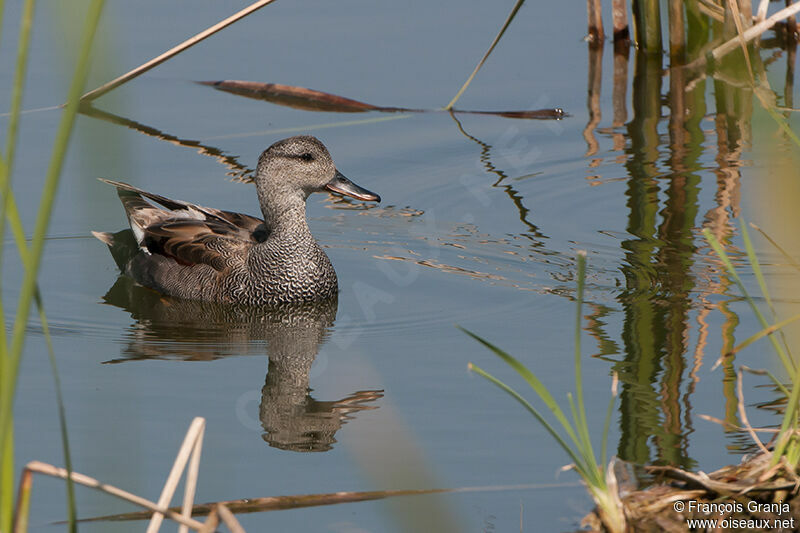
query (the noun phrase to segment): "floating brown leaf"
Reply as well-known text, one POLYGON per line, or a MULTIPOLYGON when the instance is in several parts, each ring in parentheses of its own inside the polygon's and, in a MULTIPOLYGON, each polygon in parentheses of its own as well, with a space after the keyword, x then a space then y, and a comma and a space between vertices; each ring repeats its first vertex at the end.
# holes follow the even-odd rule
POLYGON ((470 114, 491 115, 517 119, 560 119, 570 116, 560 108, 549 108, 547 109, 521 111, 481 111, 459 110, 453 109, 454 113, 470 114))
MULTIPOLYGON (((218 504, 223 504, 232 512, 237 514, 263 512, 370 501, 402 496, 414 496, 436 494, 527 490, 558 487, 575 486, 575 484, 552 484, 548 485, 498 485, 494 486, 396 490, 387 490, 356 492, 342 492, 318 494, 311 494, 271 497, 260 497, 193 505, 190 515, 196 517, 210 515, 218 504)), ((80 519, 79 522, 116 521, 145 520, 152 516, 152 511, 142 511, 101 516, 80 519)), ((169 508, 176 513, 180 512, 180 507, 169 508)))
POLYGON ((197 83, 214 87, 215 89, 251 98, 269 101, 276 104, 303 110, 333 112, 352 113, 372 111, 403 111, 403 109, 380 107, 348 98, 312 89, 280 84, 233 80, 223 80, 221 81, 202 81, 197 83))
MULTIPOLYGON (((234 80, 221 80, 219 81, 200 81, 196 83, 209 86, 219 90, 251 98, 267 101, 275 104, 308 111, 355 113, 375 111, 393 113, 398 112, 413 113, 446 112, 442 109, 429 110, 387 106, 377 106, 341 96, 312 89, 281 84, 234 80)), ((486 111, 452 110, 453 113, 491 115, 519 119, 560 119, 570 116, 560 108, 514 111, 486 111)))

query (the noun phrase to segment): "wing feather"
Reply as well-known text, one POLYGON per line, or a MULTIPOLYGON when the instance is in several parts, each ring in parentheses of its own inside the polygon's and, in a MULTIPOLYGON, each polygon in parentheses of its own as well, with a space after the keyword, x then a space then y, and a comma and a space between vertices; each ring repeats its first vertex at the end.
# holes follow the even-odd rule
POLYGON ((235 229, 231 230, 230 226, 213 221, 185 220, 171 220, 150 226, 145 229, 145 238, 144 243, 149 252, 169 256, 184 265, 207 264, 220 272, 246 255, 246 251, 252 246, 253 240, 243 240, 235 229))
POLYGON ((170 257, 182 265, 207 264, 219 272, 246 256, 247 251, 255 242, 263 242, 270 233, 262 220, 245 214, 209 208, 171 199, 142 190, 125 183, 100 179, 116 187, 140 247, 150 253, 170 257), (166 210, 151 204, 145 198, 163 206, 166 210))

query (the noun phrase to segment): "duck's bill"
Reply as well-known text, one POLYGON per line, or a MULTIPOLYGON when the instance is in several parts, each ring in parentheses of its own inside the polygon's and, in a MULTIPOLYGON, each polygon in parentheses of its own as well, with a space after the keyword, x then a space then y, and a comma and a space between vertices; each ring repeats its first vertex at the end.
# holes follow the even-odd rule
POLYGON ((380 202, 380 196, 355 184, 338 171, 337 171, 333 179, 325 185, 326 189, 341 194, 365 201, 375 201, 380 202))

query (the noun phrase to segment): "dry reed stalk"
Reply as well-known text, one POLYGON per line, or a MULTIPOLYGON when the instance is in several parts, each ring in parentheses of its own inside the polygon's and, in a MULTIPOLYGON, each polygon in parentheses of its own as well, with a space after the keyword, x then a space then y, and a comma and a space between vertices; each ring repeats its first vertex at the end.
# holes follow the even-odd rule
POLYGON ((601 43, 604 39, 604 33, 602 17, 602 6, 600 0, 587 0, 588 33, 590 42, 597 43, 601 43))
POLYGON ((73 471, 71 477, 66 470, 55 466, 37 461, 32 461, 26 465, 26 469, 32 472, 43 474, 64 479, 70 478, 75 482, 91 488, 93 488, 127 501, 156 513, 160 513, 181 524, 185 524, 194 530, 199 530, 203 527, 203 523, 193 519, 187 519, 178 513, 166 508, 158 506, 157 504, 136 495, 82 474, 73 471))
POLYGON ((684 62, 686 39, 685 18, 683 0, 670 0, 668 6, 668 19, 670 56, 674 62, 677 59, 680 63, 684 62))
POLYGON ((219 525, 219 517, 217 508, 215 505, 210 512, 202 529, 197 533, 214 533, 219 525))
MULTIPOLYGON (((201 417, 196 417, 192 422, 181 446, 157 504, 159 508, 167 508, 175 491, 188 461, 192 457, 192 466, 199 466, 199 458, 205 424, 205 420, 201 417)), ((182 517, 189 518, 191 514, 192 502, 196 488, 187 475, 184 502, 182 510, 182 517), (189 502, 187 507, 187 498, 189 502)), ((148 533, 154 533, 158 532, 164 517, 163 513, 157 512, 153 515, 146 531, 148 533)), ((179 533, 187 533, 187 528, 183 524, 179 533)), ((196 484, 197 477, 196 471, 193 480, 196 484)))
POLYGON ((80 101, 85 102, 93 100, 148 71, 187 49, 202 41, 217 32, 276 0, 259 0, 229 17, 188 39, 169 50, 121 76, 83 95, 80 101))
POLYGON ((246 533, 233 514, 223 503, 219 503, 217 507, 218 513, 220 517, 232 533, 246 533))
POLYGON ((723 44, 712 50, 710 54, 713 59, 717 61, 730 52, 735 49, 743 42, 746 43, 758 37, 780 21, 788 18, 796 14, 800 9, 800 0, 790 6, 780 10, 768 18, 749 28, 740 35, 735 36, 723 44))
POLYGON ((30 496, 32 488, 32 472, 26 468, 23 471, 20 481, 17 498, 16 507, 14 514, 14 522, 12 528, 13 533, 24 533, 27 531, 29 512, 30 496))
POLYGON ((737 381, 737 395, 739 400, 738 405, 738 410, 744 426, 754 442, 764 454, 771 455, 771 453, 764 445, 758 436, 750 423, 746 412, 744 395, 743 394, 743 370, 740 368, 738 372, 737 381))
POLYGON ((709 0, 698 0, 697 7, 700 12, 713 19, 718 22, 722 23, 724 19, 724 8, 718 4, 714 3, 709 0))
POLYGON ((739 14, 743 14, 745 16, 738 16, 741 23, 748 27, 752 25, 753 18, 752 13, 753 13, 751 0, 737 0, 737 6, 739 14))
POLYGON ((657 0, 632 0, 632 12, 634 20, 635 40, 638 47, 649 54, 660 54, 662 49, 660 2, 657 0))
POLYGON ((583 157, 590 157, 596 155, 599 150, 599 143, 595 134, 595 130, 602 120, 602 113, 600 104, 600 100, 602 83, 602 54, 603 48, 594 43, 590 42, 589 47, 587 105, 589 116, 588 121, 582 133, 588 148, 583 157))
MULTIPOLYGON (((629 48, 627 48, 621 53, 614 53, 613 87, 612 91, 613 113, 612 126, 616 128, 623 126, 627 121, 627 88, 629 53, 629 48)), ((624 148, 624 139, 615 139, 614 146, 616 150, 622 151, 624 148)))
POLYGON ((625 0, 613 0, 612 6, 613 33, 615 42, 620 41, 625 41, 629 40, 630 34, 628 25, 627 10, 625 0))
POLYGON ((759 22, 765 20, 767 13, 768 8, 769 0, 761 0, 758 7, 756 17, 756 21, 759 22))
MULTIPOLYGON (((202 423, 194 445, 190 463, 186 479, 184 497, 182 505, 182 516, 190 519, 194 500, 199 472, 199 467, 203 441, 205 421, 201 418, 198 418, 202 423)), ((186 526, 181 525, 179 529, 179 533, 188 533, 186 526)))

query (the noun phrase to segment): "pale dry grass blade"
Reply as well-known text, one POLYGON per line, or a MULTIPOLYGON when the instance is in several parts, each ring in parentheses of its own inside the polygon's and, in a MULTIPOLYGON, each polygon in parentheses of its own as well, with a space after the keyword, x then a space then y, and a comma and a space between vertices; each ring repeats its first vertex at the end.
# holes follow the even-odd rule
POLYGON ((221 503, 217 507, 219 516, 229 529, 233 533, 246 533, 243 527, 239 523, 232 512, 227 508, 228 507, 221 503))
MULTIPOLYGON (((176 489, 187 463, 195 448, 195 444, 202 436, 205 425, 205 420, 201 417, 196 417, 191 423, 163 489, 157 504, 159 508, 167 508, 176 489)), ((158 512, 153 515, 146 531, 148 533, 157 533, 163 521, 164 515, 158 512)), ((187 493, 189 488, 187 479, 187 493)), ((194 491, 192 488, 192 498, 194 491)), ((182 512, 186 513, 186 508, 182 512)))
POLYGON ((199 530, 203 528, 203 523, 193 519, 184 518, 181 514, 166 508, 159 506, 155 503, 131 493, 108 484, 103 483, 98 480, 82 474, 73 471, 71 477, 65 469, 37 461, 33 461, 26 465, 26 469, 34 472, 64 479, 70 478, 75 482, 91 488, 99 490, 144 508, 155 513, 160 513, 181 524, 184 524, 194 530, 199 530))
POLYGON ((718 4, 715 3, 709 0, 698 0, 698 7, 700 12, 710 17, 719 22, 723 22, 724 18, 724 8, 718 4))
MULTIPOLYGON (((204 433, 204 421, 201 417, 203 424, 195 440, 186 479, 182 512, 182 516, 190 519, 198 479, 200 459, 201 455, 204 433)), ((188 533, 188 528, 182 524, 179 529, 179 533, 188 533)))
POLYGON ((747 416, 743 391, 743 370, 740 368, 738 372, 737 387, 737 393, 739 401, 738 404, 738 410, 744 426, 754 442, 764 454, 769 454, 771 453, 764 445, 755 432, 747 416))
POLYGON ((741 14, 736 0, 728 0, 729 7, 733 14, 733 18, 736 29, 740 39, 740 44, 747 67, 747 71, 750 77, 751 84, 755 83, 753 74, 753 70, 749 55, 747 51, 747 43, 744 38, 744 31, 741 14))
POLYGON ((218 512, 216 507, 214 507, 209 514, 205 522, 203 528, 198 533, 214 533, 219 525, 219 517, 218 512))
POLYGON ((761 0, 758 7, 757 11, 756 20, 758 22, 765 20, 767 13, 768 8, 769 0, 761 0))
POLYGON ((12 529, 13 533, 26 533, 28 524, 29 516, 30 495, 32 488, 32 470, 24 469, 21 477, 17 496, 16 507, 13 518, 13 524, 12 529))
MULTIPOLYGON (((706 414, 697 414, 700 418, 735 431, 747 431, 747 428, 732 423, 706 414)), ((777 434, 780 430, 772 428, 749 428, 756 432, 772 434, 777 434)))
POLYGON ((276 0, 259 0, 229 17, 188 39, 169 50, 121 76, 85 94, 81 98, 82 102, 93 100, 148 71, 187 49, 202 41, 230 25, 276 0))
MULTIPOLYGON (((242 499, 222 501, 195 505, 193 509, 193 516, 205 516, 214 513, 218 504, 222 503, 232 512, 238 514, 268 512, 284 510, 294 510, 311 507, 346 504, 382 500, 407 496, 418 496, 440 494, 453 494, 483 492, 512 491, 544 490, 580 487, 581 483, 540 483, 538 484, 478 486, 468 487, 421 489, 407 489, 355 492, 341 492, 321 494, 307 494, 272 497, 250 497, 242 499)), ((121 521, 144 520, 150 518, 152 512, 144 511, 82 518, 80 522, 121 521)), ((181 508, 170 508, 177 513, 181 508)), ((405 528, 410 531, 415 529, 405 528)))
POLYGON ((710 54, 713 59, 717 61, 724 56, 739 46, 741 41, 748 42, 756 38, 780 21, 792 16, 800 11, 800 0, 792 5, 778 11, 770 17, 756 24, 741 34, 736 36, 714 49, 710 54))

